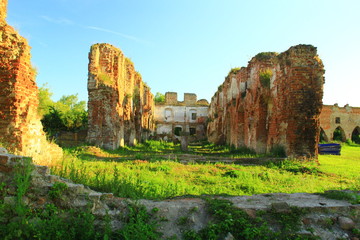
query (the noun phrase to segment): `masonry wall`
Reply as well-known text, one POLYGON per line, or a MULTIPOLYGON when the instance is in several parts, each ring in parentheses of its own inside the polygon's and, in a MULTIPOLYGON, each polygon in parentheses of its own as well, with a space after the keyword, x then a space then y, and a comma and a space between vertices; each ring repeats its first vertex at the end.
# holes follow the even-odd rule
POLYGON ((0 0, 0 23, 6 22, 5 21, 5 20, 7 13, 7 2, 9 1, 5 0, 0 0))
POLYGON ((136 72, 133 64, 129 59, 125 57, 121 50, 109 44, 93 44, 89 54, 88 94, 89 127, 88 130, 87 141, 92 144, 109 149, 115 149, 126 144, 133 145, 140 141, 148 138, 154 129, 153 117, 152 113, 154 110, 154 100, 149 87, 143 82, 140 74, 136 72))
POLYGON ((322 105, 324 74, 323 64, 317 55, 316 48, 310 45, 297 45, 280 54, 272 53, 261 53, 252 58, 247 67, 232 70, 213 97, 209 108, 209 122, 207 131, 209 141, 220 144, 229 144, 237 147, 246 146, 254 149, 258 152, 269 152, 273 147, 280 145, 284 147, 288 156, 300 158, 317 158, 317 144, 319 140, 319 116, 322 105))
POLYGON ((333 136, 335 129, 339 128, 343 134, 343 141, 348 139, 352 139, 353 132, 356 131, 360 133, 360 107, 352 107, 346 104, 344 107, 340 107, 336 104, 334 105, 324 105, 321 112, 320 117, 320 125, 323 136, 325 141, 329 141, 333 140, 333 136))
POLYGON ((167 92, 165 95, 165 102, 156 104, 155 111, 156 133, 158 138, 164 140, 173 140, 180 139, 180 135, 175 135, 175 128, 181 128, 181 132, 185 132, 190 133, 189 140, 192 141, 206 140, 206 127, 209 103, 205 99, 197 100, 196 94, 190 93, 184 93, 184 101, 178 101, 176 92, 167 92))
POLYGON ((0 1, 0 8, 1 12, 0 19, 0 142, 7 147, 10 152, 27 156, 33 157, 35 162, 45 159, 48 161, 61 157, 62 153, 61 149, 55 145, 47 142, 37 110, 38 106, 38 88, 35 81, 36 73, 35 69, 31 66, 30 57, 30 48, 25 38, 21 37, 11 26, 7 25, 5 20, 6 12, 6 5, 7 1, 0 1))

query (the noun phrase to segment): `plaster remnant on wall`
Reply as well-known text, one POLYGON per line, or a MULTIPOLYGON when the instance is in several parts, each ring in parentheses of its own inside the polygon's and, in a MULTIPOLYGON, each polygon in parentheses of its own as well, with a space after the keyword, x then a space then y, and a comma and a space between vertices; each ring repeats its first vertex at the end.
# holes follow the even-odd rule
POLYGON ((197 100, 196 94, 192 93, 184 93, 184 101, 178 101, 176 92, 165 92, 165 103, 156 103, 155 110, 156 132, 157 138, 164 140, 180 141, 181 137, 181 133, 188 133, 188 140, 192 142, 206 139, 206 128, 209 102, 204 99, 197 100))

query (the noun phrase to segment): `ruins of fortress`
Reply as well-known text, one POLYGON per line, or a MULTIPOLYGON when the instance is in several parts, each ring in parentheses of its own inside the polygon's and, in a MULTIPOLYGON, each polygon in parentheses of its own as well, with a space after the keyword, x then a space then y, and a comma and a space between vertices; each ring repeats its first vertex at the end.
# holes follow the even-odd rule
MULTIPOLYGON (((353 139, 360 134, 360 108, 322 105, 324 67, 316 54, 316 48, 308 45, 298 45, 281 54, 267 53, 259 54, 252 59, 247 67, 232 70, 209 103, 205 100, 198 100, 195 94, 184 94, 184 101, 178 101, 176 93, 166 93, 165 103, 155 105, 151 90, 142 80, 131 61, 117 48, 108 44, 96 44, 91 47, 89 57, 88 94, 89 125, 87 141, 100 147, 114 149, 125 144, 131 145, 147 139, 155 133, 161 138, 171 140, 177 139, 182 132, 188 133, 194 141, 206 139, 219 144, 231 144, 238 147, 244 145, 263 153, 278 144, 285 147, 289 156, 316 158, 317 154, 316 146, 321 136, 325 140, 332 140, 336 132, 340 132, 342 140, 353 139)), ((132 200, 116 197, 111 193, 96 192, 85 186, 50 174, 49 167, 36 165, 26 166, 26 158, 18 155, 32 157, 35 163, 40 158, 51 161, 62 156, 61 147, 47 141, 38 113, 38 88, 35 81, 36 73, 30 62, 30 48, 26 40, 5 22, 7 0, 0 0, 0 144, 16 155, 9 154, 4 148, 0 148, 0 166, 1 200, 4 207, 16 209, 17 204, 27 206, 32 210, 42 212, 48 206, 81 211, 90 208, 97 227, 110 226, 114 230, 121 229, 127 224, 126 220, 132 200), (55 190, 61 197, 54 197, 55 184, 66 186, 65 190, 55 190), (23 172, 25 176, 15 177, 23 172)), ((296 231, 307 238, 314 235, 330 239, 343 239, 353 229, 359 229, 359 206, 343 200, 328 199, 320 195, 303 193, 287 194, 278 193, 247 196, 221 197, 228 200, 250 217, 256 219, 267 214, 271 229, 278 229, 275 219, 281 214, 289 214, 300 209, 305 213, 298 217, 302 227, 296 231)), ((180 220, 187 219, 190 230, 197 231, 213 225, 212 218, 216 215, 209 215, 205 199, 184 197, 165 200, 133 200, 153 214, 151 220, 157 221, 159 231, 164 234, 164 239, 181 238, 184 232, 184 224, 180 224, 180 220)), ((36 224, 40 218, 29 218, 25 212, 18 216, 6 215, 2 223, 16 224, 24 219, 24 224, 36 224)), ((66 212, 54 210, 54 214, 66 221, 66 212)), ((234 239, 229 231, 226 239, 234 239)), ((62 225, 54 224, 53 229, 62 225)), ((81 220, 84 215, 78 215, 81 220)))
MULTIPOLYGON (((237 147, 246 146, 261 153, 268 152, 274 147, 280 146, 284 147, 288 156, 300 158, 316 158, 319 139, 329 141, 334 138, 334 132, 340 132, 342 140, 354 139, 360 135, 359 108, 347 106, 343 107, 322 105, 324 74, 324 68, 315 47, 308 45, 297 45, 280 54, 272 53, 260 53, 251 59, 247 67, 232 69, 212 98, 210 104, 204 99, 198 101, 195 94, 186 93, 183 101, 178 101, 176 93, 166 93, 166 101, 155 105, 153 95, 136 70, 133 63, 117 48, 109 44, 95 44, 90 48, 88 72, 88 107, 89 117, 88 128, 86 140, 90 144, 109 149, 115 149, 126 144, 132 145, 153 137, 165 140, 176 140, 183 134, 188 134, 191 141, 207 140, 217 144, 227 144, 237 147)), ((30 48, 25 39, 5 22, 7 0, 0 0, 0 34, 1 38, 0 63, 0 139, 11 152, 32 157, 36 160, 41 155, 49 159, 61 156, 61 149, 54 144, 48 143, 37 112, 38 100, 38 89, 35 82, 36 72, 30 62, 30 48)))

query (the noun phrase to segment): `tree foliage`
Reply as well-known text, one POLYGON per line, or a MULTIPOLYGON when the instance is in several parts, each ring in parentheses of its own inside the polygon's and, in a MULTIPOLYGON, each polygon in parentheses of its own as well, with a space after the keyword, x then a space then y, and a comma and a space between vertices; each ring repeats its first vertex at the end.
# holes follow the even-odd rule
POLYGON ((165 95, 159 92, 157 92, 155 96, 155 103, 164 103, 165 101, 165 95))
POLYGON ((70 95, 65 95, 60 98, 56 103, 51 99, 52 93, 48 87, 47 89, 46 84, 39 88, 39 104, 38 111, 42 118, 42 122, 44 129, 48 134, 52 136, 61 131, 70 131, 75 132, 79 130, 83 129, 87 127, 88 114, 86 110, 86 101, 78 101, 78 94, 70 95))

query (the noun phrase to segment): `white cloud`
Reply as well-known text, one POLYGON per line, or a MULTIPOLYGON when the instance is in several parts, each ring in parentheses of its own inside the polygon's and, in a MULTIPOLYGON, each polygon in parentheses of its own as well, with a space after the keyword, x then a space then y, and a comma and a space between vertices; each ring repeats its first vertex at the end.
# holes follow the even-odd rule
POLYGON ((149 43, 145 41, 133 36, 124 34, 122 33, 107 29, 94 26, 86 26, 87 29, 91 29, 93 30, 105 32, 117 35, 127 39, 142 43, 149 43))
POLYGON ((46 21, 57 24, 70 25, 71 25, 74 23, 70 20, 65 18, 61 18, 55 19, 48 16, 39 16, 46 21))

